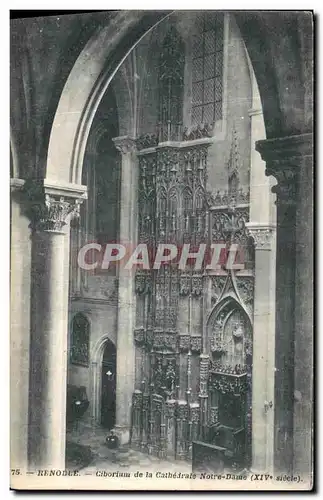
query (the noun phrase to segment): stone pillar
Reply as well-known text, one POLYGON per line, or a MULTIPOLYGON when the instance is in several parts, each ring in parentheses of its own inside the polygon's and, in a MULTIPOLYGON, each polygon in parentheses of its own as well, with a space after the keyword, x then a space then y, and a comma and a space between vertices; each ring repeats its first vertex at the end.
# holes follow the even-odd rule
POLYGON ((29 415, 28 438, 28 459, 30 468, 65 468, 65 440, 67 365, 69 251, 69 230, 68 217, 78 211, 80 199, 86 188, 80 185, 78 190, 75 186, 58 187, 37 181, 25 184, 25 189, 28 199, 28 212, 31 219, 32 235, 31 312, 30 365, 29 376, 29 415))
POLYGON ((31 239, 30 220, 23 212, 24 202, 21 192, 24 181, 20 179, 11 179, 11 236, 10 241, 11 245, 10 260, 10 468, 26 468, 27 464, 28 430, 28 406, 29 390, 28 383, 30 332, 30 300, 31 258, 31 239))
MULTIPOLYGON (((117 332, 117 370, 116 393, 116 423, 115 430, 122 444, 129 443, 131 422, 131 404, 135 381, 135 353, 134 336, 136 307, 135 284, 135 268, 126 271, 123 264, 119 269, 118 278, 118 309, 117 332)), ((137 211, 138 173, 135 140, 127 136, 113 138, 116 148, 121 152, 121 175, 120 198, 120 221, 119 240, 121 244, 125 244, 135 250, 137 239, 137 211)))
POLYGON ((313 257, 314 253, 313 240, 313 160, 310 155, 304 158, 304 163, 300 173, 299 182, 302 195, 302 202, 297 205, 297 220, 296 239, 297 243, 296 252, 296 276, 295 285, 296 289, 295 306, 295 328, 296 332, 295 345, 294 408, 294 454, 293 473, 301 476, 305 480, 311 481, 313 473, 313 396, 313 319, 313 257))
POLYGON ((273 473, 273 414, 275 363, 275 324, 273 320, 275 311, 275 225, 252 223, 247 223, 246 225, 255 245, 255 266, 253 339, 252 395, 252 471, 273 473))
MULTIPOLYGON (((292 473, 295 456, 295 436, 311 426, 311 417, 294 419, 295 406, 294 398, 297 388, 295 384, 306 378, 308 386, 303 388, 307 401, 312 402, 312 377, 313 373, 312 340, 312 321, 311 310, 312 306, 311 281, 312 260, 310 253, 302 268, 296 257, 300 243, 309 251, 309 242, 300 240, 303 230, 305 233, 309 220, 300 216, 311 211, 311 199, 305 196, 304 188, 312 184, 312 180, 305 175, 312 162, 312 134, 294 136, 256 142, 256 148, 266 162, 266 174, 274 176, 278 182, 272 189, 277 195, 277 236, 276 259, 276 323, 275 346, 275 390, 274 413, 275 432, 274 441, 274 473, 292 473), (306 330, 300 328, 298 322, 299 313, 295 306, 295 300, 303 306, 307 320, 306 330), (303 361, 299 346, 307 343, 306 365, 303 361), (307 178, 304 187, 300 184, 300 178, 307 178), (306 282, 306 288, 301 287, 302 280, 306 282)), ((310 450, 297 447, 302 456, 299 461, 304 457, 308 463, 310 450)))
POLYGON ((210 360, 209 355, 205 354, 200 354, 200 388, 199 392, 200 410, 200 422, 199 439, 202 441, 206 439, 206 430, 208 423, 208 393, 207 389, 209 373, 209 364, 210 360))

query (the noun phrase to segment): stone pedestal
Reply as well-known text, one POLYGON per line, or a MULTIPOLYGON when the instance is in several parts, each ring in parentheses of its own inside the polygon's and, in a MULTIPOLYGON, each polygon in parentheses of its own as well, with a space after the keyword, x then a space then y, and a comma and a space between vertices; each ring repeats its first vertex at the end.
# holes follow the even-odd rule
MULTIPOLYGON (((135 352, 134 337, 136 302, 134 277, 136 268, 126 270, 124 261, 118 269, 118 294, 117 347, 117 370, 116 393, 116 420, 115 431, 119 438, 121 444, 128 443, 130 438, 131 416, 131 404, 135 381, 135 352)), ((136 148, 134 140, 126 136, 113 138, 116 148, 121 152, 121 175, 120 198, 120 220, 119 243, 127 245, 133 252, 136 248, 137 234, 137 202, 138 180, 136 148)))
POLYGON ((303 380, 307 381, 303 389, 304 401, 311 406, 313 377, 312 334, 312 303, 311 278, 312 260, 310 252, 307 258, 301 259, 298 248, 301 243, 304 248, 303 254, 310 250, 311 241, 303 241, 302 234, 307 232, 311 210, 311 197, 307 197, 304 188, 309 189, 312 185, 312 180, 308 173, 312 165, 312 134, 294 136, 256 142, 256 148, 266 162, 266 174, 274 176, 278 182, 272 189, 277 195, 277 243, 276 266, 276 324, 275 347, 275 394, 274 411, 275 415, 274 458, 274 473, 292 473, 296 462, 306 464, 307 473, 312 456, 308 436, 311 431, 311 412, 296 412, 295 393, 298 394, 297 386, 303 380), (306 354, 306 364, 303 359, 300 345, 307 345, 306 354), (304 314, 297 310, 296 303, 302 306, 304 314), (301 328, 306 315, 306 329, 301 328), (304 289, 301 285, 304 280, 307 285, 304 289), (300 181, 305 178, 304 187, 300 181), (303 320, 299 321, 301 313, 303 320), (296 450, 299 455, 296 459, 296 450))
POLYGON ((79 207, 79 198, 84 189, 60 188, 37 183, 25 187, 28 197, 28 209, 32 223, 31 323, 30 357, 29 400, 28 457, 30 467, 45 468, 65 468, 66 400, 67 370, 68 301, 69 253, 69 229, 68 218, 79 207))

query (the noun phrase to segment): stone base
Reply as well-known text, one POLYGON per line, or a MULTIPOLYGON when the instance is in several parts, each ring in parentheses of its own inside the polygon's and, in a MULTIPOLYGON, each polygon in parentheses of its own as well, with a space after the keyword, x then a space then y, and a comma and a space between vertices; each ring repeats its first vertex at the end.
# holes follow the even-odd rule
POLYGON ((125 426, 120 426, 116 425, 113 429, 113 431, 117 437, 118 437, 120 446, 122 446, 130 443, 130 428, 125 426))

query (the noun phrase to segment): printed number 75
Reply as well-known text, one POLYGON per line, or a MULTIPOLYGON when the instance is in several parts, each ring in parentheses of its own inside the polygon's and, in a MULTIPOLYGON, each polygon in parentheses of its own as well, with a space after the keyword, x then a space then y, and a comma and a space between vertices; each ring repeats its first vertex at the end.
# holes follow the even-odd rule
POLYGON ((11 475, 20 475, 20 469, 11 469, 11 475))

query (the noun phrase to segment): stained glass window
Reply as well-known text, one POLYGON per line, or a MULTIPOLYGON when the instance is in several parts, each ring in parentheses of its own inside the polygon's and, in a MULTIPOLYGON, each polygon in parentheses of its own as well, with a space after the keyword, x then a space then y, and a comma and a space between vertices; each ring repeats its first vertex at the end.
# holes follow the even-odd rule
POLYGON ((222 119, 222 90, 223 56, 223 14, 217 13, 215 15, 209 12, 198 17, 197 20, 199 31, 193 38, 192 77, 192 125, 204 124, 212 125, 218 120, 222 119))
POLYGON ((71 342, 71 346, 70 355, 71 363, 86 366, 88 366, 89 362, 89 351, 90 329, 90 325, 88 320, 82 313, 77 313, 74 317, 72 323, 71 342))

